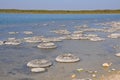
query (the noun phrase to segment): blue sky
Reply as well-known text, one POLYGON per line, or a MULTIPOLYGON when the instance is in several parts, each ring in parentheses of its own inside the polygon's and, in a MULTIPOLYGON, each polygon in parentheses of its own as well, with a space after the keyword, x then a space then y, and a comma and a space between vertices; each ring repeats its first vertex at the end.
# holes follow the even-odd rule
POLYGON ((88 10, 103 9, 120 9, 120 0, 0 0, 0 9, 33 9, 42 10, 40 9, 45 10, 43 9, 48 10, 88 10))

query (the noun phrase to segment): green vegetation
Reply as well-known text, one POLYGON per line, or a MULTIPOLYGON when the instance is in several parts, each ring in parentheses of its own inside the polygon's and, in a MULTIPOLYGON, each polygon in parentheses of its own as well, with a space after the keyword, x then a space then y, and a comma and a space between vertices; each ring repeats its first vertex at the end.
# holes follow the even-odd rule
POLYGON ((9 9, 0 9, 0 13, 16 13, 29 14, 120 14, 120 10, 79 10, 81 11, 77 10, 79 11, 71 10, 23 10, 9 9))

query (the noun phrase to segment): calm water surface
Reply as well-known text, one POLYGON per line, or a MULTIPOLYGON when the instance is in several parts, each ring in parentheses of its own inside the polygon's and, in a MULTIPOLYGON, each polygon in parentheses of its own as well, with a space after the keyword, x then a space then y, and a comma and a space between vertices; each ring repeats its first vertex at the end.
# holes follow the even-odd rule
MULTIPOLYGON (((92 78, 90 77, 92 76, 87 73, 82 73, 76 72, 76 69, 82 68, 86 70, 93 70, 93 71, 97 70, 99 75, 107 72, 102 68, 102 63, 107 62, 112 62, 113 64, 111 68, 116 68, 114 69, 120 70, 120 58, 113 55, 116 53, 120 51, 120 50, 116 50, 112 47, 119 44, 120 46, 120 38, 118 39, 109 39, 106 37, 107 33, 99 32, 93 32, 95 33, 102 37, 107 39, 104 41, 97 42, 93 42, 86 40, 64 40, 61 42, 56 42, 56 43, 58 47, 55 49, 47 49, 49 50, 40 49, 36 47, 38 44, 23 43, 18 46, 2 45, 0 47, 0 80, 72 80, 71 77, 72 74, 76 74, 78 79, 79 78, 92 78), (39 59, 37 58, 44 59, 48 59, 52 61, 54 65, 50 67, 47 72, 41 73, 31 73, 29 68, 27 67, 26 66, 27 62, 34 59, 39 59), (70 52, 80 57, 80 62, 74 63, 57 63, 55 60, 56 56, 57 56, 66 52, 70 52)), ((115 21, 120 21, 120 15, 116 14, 112 14, 106 15, 102 14, 101 16, 100 14, 94 15, 89 14, 87 15, 73 15, 69 14, 65 15, 57 14, 52 15, 50 14, 0 14, 0 40, 5 40, 12 37, 20 39, 27 37, 42 35, 46 37, 54 37, 61 36, 51 32, 49 31, 61 29, 66 29, 72 32, 76 30, 75 26, 86 25, 91 28, 99 28, 108 27, 110 26, 105 26, 97 25, 95 24, 101 23, 115 21), (23 31, 31 31, 35 34, 29 35, 27 35, 23 34, 23 31), (9 32, 14 32, 12 31, 19 32, 19 34, 11 35, 7 33, 9 32)))

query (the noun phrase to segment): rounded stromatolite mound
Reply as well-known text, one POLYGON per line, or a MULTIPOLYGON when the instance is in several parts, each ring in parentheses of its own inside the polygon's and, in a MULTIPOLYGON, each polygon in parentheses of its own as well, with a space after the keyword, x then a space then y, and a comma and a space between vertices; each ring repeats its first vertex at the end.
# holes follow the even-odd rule
POLYGON ((18 34, 20 32, 9 32, 7 33, 13 35, 14 34, 18 34))
POLYGON ((9 45, 17 45, 21 44, 21 42, 16 40, 11 41, 13 40, 9 41, 4 41, 4 44, 9 45))
POLYGON ((120 38, 120 33, 113 33, 107 36, 110 38, 120 38))
POLYGON ((37 46, 39 48, 56 48, 57 47, 54 43, 50 42, 46 43, 42 43, 37 46))
POLYGON ((72 32, 70 32, 67 30, 52 30, 54 31, 50 31, 52 32, 63 35, 67 35, 71 33, 72 32))
POLYGON ((104 41, 106 39, 98 37, 93 37, 95 38, 89 38, 90 41, 104 41))
POLYGON ((49 61, 44 59, 34 59, 36 60, 32 60, 29 62, 27 64, 28 67, 38 68, 42 68, 47 67, 52 65, 52 62, 49 61))
POLYGON ((43 36, 35 36, 33 37, 28 37, 24 38, 25 43, 26 42, 33 43, 38 43, 42 41, 43 36))
POLYGON ((24 31, 23 33, 27 35, 30 35, 34 33, 31 31, 24 31))
POLYGON ((64 62, 66 63, 69 62, 67 63, 72 62, 76 62, 80 60, 79 57, 76 56, 72 54, 68 53, 69 54, 63 54, 56 57, 56 61, 59 62, 64 62))

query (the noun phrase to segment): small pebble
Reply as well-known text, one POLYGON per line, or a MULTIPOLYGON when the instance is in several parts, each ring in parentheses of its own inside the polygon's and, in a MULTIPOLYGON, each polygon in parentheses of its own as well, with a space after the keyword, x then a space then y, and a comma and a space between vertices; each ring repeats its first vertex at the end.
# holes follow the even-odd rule
POLYGON ((82 68, 78 69, 75 69, 79 72, 81 72, 85 70, 82 68))
POLYGON ((91 74, 94 72, 90 70, 91 71, 86 71, 91 74))
POLYGON ((110 70, 114 71, 117 70, 113 68, 110 70))
POLYGON ((109 74, 111 71, 112 70, 108 70, 109 74))
POLYGON ((94 71, 94 73, 97 73, 99 71, 94 71))
POLYGON ((120 53, 118 53, 114 55, 118 56, 116 57, 120 57, 120 53))
POLYGON ((109 67, 113 64, 111 63, 103 63, 102 66, 105 67, 109 67))
POLYGON ((95 78, 97 76, 94 74, 92 74, 92 77, 95 78))
POLYGON ((76 75, 74 74, 70 77, 75 78, 76 78, 76 75))

